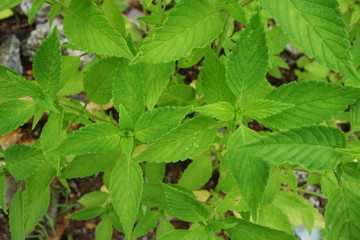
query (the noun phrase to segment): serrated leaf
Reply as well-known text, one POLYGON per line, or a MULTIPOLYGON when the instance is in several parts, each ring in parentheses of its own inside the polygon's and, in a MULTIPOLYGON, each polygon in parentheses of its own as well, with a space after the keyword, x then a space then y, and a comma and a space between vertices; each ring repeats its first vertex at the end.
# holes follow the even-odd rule
POLYGON ((120 141, 119 130, 113 125, 109 123, 102 122, 85 126, 76 131, 69 135, 60 143, 59 147, 54 150, 63 155, 79 155, 95 153, 103 153, 111 150, 117 147, 120 141))
POLYGON ((42 130, 40 137, 41 148, 45 151, 45 153, 55 147, 60 143, 62 135, 62 130, 63 120, 64 114, 62 110, 60 110, 60 113, 57 113, 51 112, 45 125, 42 130))
POLYGON ((116 109, 121 103, 125 107, 134 122, 145 110, 144 93, 144 85, 141 74, 141 70, 139 66, 135 65, 129 66, 129 61, 125 59, 120 59, 115 70, 112 89, 113 101, 116 109))
POLYGON ((165 192, 166 200, 172 215, 184 221, 189 222, 201 222, 206 221, 206 219, 210 217, 210 213, 208 209, 196 199, 194 195, 186 190, 182 188, 175 185, 163 184, 162 185, 165 192))
POLYGON ((42 91, 39 85, 35 84, 35 82, 31 81, 30 81, 26 79, 20 75, 9 71, 8 73, 7 71, 8 76, 14 84, 15 85, 17 90, 22 93, 26 96, 30 96, 34 98, 39 98, 39 96, 43 95, 42 91))
POLYGON ((134 138, 132 137, 126 137, 126 136, 121 138, 120 143, 121 148, 126 157, 126 159, 130 160, 132 155, 134 143, 134 138))
POLYGON ((105 0, 102 4, 102 9, 105 16, 108 20, 109 22, 123 37, 126 36, 126 31, 124 18, 123 14, 118 5, 118 2, 114 0, 105 0))
POLYGON ((33 174, 41 165, 45 159, 45 158, 41 150, 31 146, 16 144, 18 145, 13 145, 7 148, 5 152, 5 161, 8 169, 12 176, 17 180, 22 180, 27 178, 33 174))
POLYGON ((75 212, 65 217, 69 219, 82 220, 86 220, 94 218, 98 216, 103 213, 105 209, 101 207, 92 207, 88 208, 85 208, 75 212))
POLYGON ((2 11, 7 9, 12 8, 19 4, 19 3, 23 1, 21 0, 3 0, 0 6, 0 11, 2 11))
POLYGON ((78 201, 78 202, 87 207, 92 207, 99 206, 103 205, 108 198, 109 196, 109 194, 105 192, 101 191, 92 191, 82 196, 78 201))
POLYGON ((55 95, 59 90, 61 75, 61 48, 59 39, 58 34, 57 27, 56 26, 52 32, 49 35, 39 46, 36 51, 33 62, 33 73, 36 80, 39 84, 44 90, 49 92, 51 96, 55 95))
MULTIPOLYGON (((6 183, 6 179, 2 172, 0 172, 0 206, 3 211, 7 214, 5 203, 5 195, 6 183)), ((1 167, 0 170, 2 171, 1 167)))
POLYGON ((157 139, 172 129, 179 125, 184 118, 190 111, 192 107, 161 107, 150 111, 148 111, 141 115, 135 125, 134 132, 135 136, 141 141, 145 143, 149 143, 157 139))
POLYGON ((50 29, 55 18, 61 9, 61 5, 57 3, 55 3, 51 8, 49 14, 49 27, 50 29))
POLYGON ((292 129, 272 134, 267 136, 261 137, 257 140, 242 144, 237 145, 236 150, 246 153, 252 154, 277 165, 283 164, 285 162, 302 165, 311 172, 323 172, 335 168, 340 161, 342 154, 336 152, 336 148, 344 148, 346 144, 346 138, 344 133, 340 130, 341 129, 318 125, 320 126, 310 126, 292 129))
POLYGON ((261 119, 261 123, 270 128, 277 129, 285 129, 298 126, 320 123, 337 115, 347 108, 349 105, 353 104, 360 94, 360 89, 338 85, 320 82, 310 81, 303 81, 299 82, 294 82, 283 85, 269 93, 264 99, 272 100, 284 103, 293 104, 294 106, 277 114, 261 119))
POLYGON ((136 161, 163 162, 174 162, 197 156, 206 150, 214 141, 217 130, 217 124, 215 120, 204 117, 196 117, 182 124, 168 133, 164 135, 151 144, 142 152, 133 159, 136 161))
POLYGON ((28 24, 30 25, 32 22, 37 13, 41 8, 45 1, 46 0, 34 0, 31 7, 28 18, 28 24))
POLYGON ((203 48, 215 39, 221 32, 223 28, 223 18, 224 14, 217 10, 210 0, 185 0, 184 2, 179 4, 172 10, 170 12, 167 20, 163 26, 154 30, 153 34, 146 38, 142 45, 141 45, 138 53, 131 63, 142 62, 158 63, 165 62, 170 62, 189 55, 194 48, 203 48))
POLYGON ((343 19, 341 17, 341 13, 338 7, 338 1, 334 0, 323 1, 311 0, 281 0, 275 2, 271 0, 262 0, 262 4, 265 8, 274 18, 277 24, 279 24, 283 30, 309 57, 313 57, 319 62, 327 66, 336 72, 340 72, 347 75, 356 83, 360 83, 360 79, 356 71, 351 62, 350 45, 347 39, 348 36, 343 19))
POLYGON ((65 34, 72 44, 84 51, 101 55, 123 57, 128 58, 132 58, 132 54, 127 45, 125 40, 113 27, 102 14, 100 11, 91 0, 84 0, 80 2, 76 0, 72 0, 67 9, 64 20, 64 30, 65 34))
POLYGON ((0 104, 0 136, 2 136, 11 131, 19 127, 24 124, 31 118, 34 113, 35 109, 35 104, 36 103, 27 101, 19 100, 13 100, 1 103, 0 104))
POLYGON ((21 186, 20 186, 16 192, 11 202, 9 217, 10 230, 11 234, 11 238, 14 240, 24 240, 25 238, 24 219, 24 215, 23 200, 21 186))
POLYGON ((89 70, 86 74, 84 80, 84 88, 86 92, 87 98, 91 101, 101 105, 101 104, 105 104, 109 102, 112 97, 112 86, 114 75, 115 69, 119 61, 119 58, 108 58, 101 60, 94 64, 89 70))
POLYGON ((137 216, 143 189, 143 176, 142 169, 136 161, 127 161, 123 160, 118 162, 111 174, 110 183, 110 196, 112 204, 119 219, 123 227, 126 238, 131 238, 131 233, 137 216))
POLYGON ((242 125, 231 135, 228 143, 227 152, 227 159, 228 165, 233 176, 242 195, 250 210, 251 214, 256 222, 259 207, 262 201, 269 174, 269 164, 253 154, 242 150, 241 148, 237 148, 238 145, 245 145, 250 142, 255 141, 259 138, 259 135, 254 131, 242 125))
POLYGON ((260 13, 256 13, 251 19, 249 26, 246 26, 244 30, 241 31, 239 36, 226 64, 226 81, 231 90, 237 97, 241 97, 253 91, 264 82, 266 81, 265 77, 268 67, 268 56, 267 39, 266 39, 260 13))
POLYGON ((354 131, 358 130, 360 126, 360 98, 357 98, 355 102, 350 108, 351 119, 350 120, 351 130, 354 131))
POLYGON ((157 104, 159 106, 185 106, 189 104, 189 102, 195 99, 195 89, 187 85, 174 85, 176 86, 171 86, 167 88, 165 88, 163 92, 159 98, 157 104))
POLYGON ((144 235, 150 231, 157 225, 159 217, 159 213, 156 211, 148 211, 141 219, 138 223, 134 229, 132 236, 132 238, 138 238, 144 235))
POLYGON ((225 73, 225 67, 223 63, 215 54, 211 49, 208 49, 198 77, 198 86, 204 94, 204 98, 207 103, 215 103, 224 101, 228 102, 232 104, 235 103, 236 98, 232 92, 229 88, 226 82, 225 73))
POLYGON ((162 92, 166 86, 169 81, 172 72, 174 68, 174 62, 163 64, 143 64, 141 67, 145 90, 145 99, 147 107, 150 111, 153 108, 162 92))
POLYGON ((13 99, 20 98, 26 96, 26 94, 21 91, 18 87, 13 81, 11 77, 9 77, 8 72, 10 72, 21 77, 18 73, 11 69, 6 66, 0 64, 0 89, 1 89, 0 93, 0 97, 2 97, 6 99, 13 99))
POLYGON ((209 237, 211 236, 208 231, 202 230, 175 230, 168 232, 163 235, 159 236, 158 240, 201 240, 210 239, 209 237))
POLYGON ((218 102, 218 103, 203 105, 205 106, 198 107, 194 109, 196 111, 217 119, 223 121, 233 121, 235 116, 235 110, 234 106, 227 102, 218 102))
POLYGON ((261 225, 285 232, 292 235, 294 234, 292 227, 292 226, 287 215, 283 213, 281 209, 277 207, 274 203, 272 203, 260 208, 258 221, 257 223, 261 225), (276 219, 276 221, 273 220, 276 219))
POLYGON ((119 128, 124 131, 129 131, 133 129, 133 124, 129 114, 125 108, 121 103, 118 108, 119 116, 119 128))
POLYGON ((294 107, 294 104, 288 103, 284 103, 276 101, 264 99, 259 99, 252 102, 244 107, 243 114, 251 118, 256 119, 262 119, 268 117, 272 115, 277 114, 284 110, 294 107))
POLYGON ((110 216, 108 213, 104 213, 100 222, 97 226, 96 228, 95 237, 96 240, 111 240, 112 238, 113 230, 110 216))

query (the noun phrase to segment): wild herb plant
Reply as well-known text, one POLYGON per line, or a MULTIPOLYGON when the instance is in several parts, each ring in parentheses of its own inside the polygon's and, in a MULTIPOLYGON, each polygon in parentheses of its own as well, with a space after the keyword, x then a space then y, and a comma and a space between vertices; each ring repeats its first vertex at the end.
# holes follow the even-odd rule
MULTIPOLYGON (((357 160, 360 156, 360 144, 357 133, 360 128, 360 78, 356 69, 360 64, 360 41, 357 37, 350 52, 351 44, 359 31, 357 16, 360 10, 353 1, 321 0, 264 0, 246 1, 228 0, 140 1, 145 15, 138 20, 141 31, 136 30, 122 13, 115 0, 35 0, 30 13, 30 23, 44 2, 51 4, 50 25, 58 12, 64 17, 64 33, 71 43, 61 46, 56 26, 38 48, 33 63, 34 81, 29 81, 5 66, 0 65, 0 135, 4 135, 23 125, 33 116, 33 128, 45 111, 49 116, 40 136, 33 145, 11 145, 2 155, 6 164, 0 167, 0 204, 4 210, 5 175, 10 175, 21 183, 11 203, 9 213, 11 237, 15 240, 22 239, 32 231, 47 210, 50 203, 50 183, 57 177, 67 189, 67 179, 87 177, 104 171, 104 189, 83 195, 79 202, 84 208, 67 217, 71 219, 85 220, 101 216, 101 221, 96 228, 96 239, 102 240, 111 239, 114 227, 129 239, 140 237, 157 226, 156 238, 160 240, 223 239, 215 234, 221 232, 233 239, 296 239, 291 225, 305 225, 309 231, 315 226, 324 227, 327 240, 360 239, 360 168, 357 160), (266 79, 266 75, 281 78, 280 68, 290 68, 279 55, 289 42, 299 51, 306 53, 296 62, 304 71, 297 70, 298 81, 292 81, 275 88, 266 79), (192 159, 177 184, 163 183, 166 163, 192 159), (90 110, 68 97, 83 91, 87 94, 88 103, 114 106, 120 117, 114 117, 102 108, 90 110), (61 47, 80 50, 97 56, 80 71, 80 57, 61 56, 61 47), (298 185, 293 169, 308 173, 308 184, 320 184, 323 194, 311 192, 298 185), (304 196, 304 192, 328 199, 324 216, 325 224, 318 220, 323 217, 304 196), (188 69, 201 61, 199 77, 189 85, 185 84, 179 69, 188 69), (173 217, 192 224, 189 230, 175 230, 169 221, 173 217), (220 173, 217 184, 213 189, 202 188, 210 179, 214 170, 220 173), (337 125, 339 121, 350 123, 350 131, 345 133, 337 125), (258 123, 262 128, 256 132, 249 128, 249 123, 258 123), (80 125, 80 129, 72 131, 70 125, 80 125), (277 25, 267 25, 272 18, 277 25)), ((21 0, 1 0, 0 11, 17 5, 21 0)))

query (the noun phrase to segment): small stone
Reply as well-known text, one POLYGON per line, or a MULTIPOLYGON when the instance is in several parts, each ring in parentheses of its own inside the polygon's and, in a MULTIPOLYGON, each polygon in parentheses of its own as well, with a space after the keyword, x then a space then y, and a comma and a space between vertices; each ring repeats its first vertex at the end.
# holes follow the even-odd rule
POLYGON ((14 70, 20 74, 24 73, 23 72, 23 68, 21 63, 20 54, 20 42, 18 38, 14 35, 12 35, 6 39, 0 47, 0 63, 14 70))
MULTIPOLYGON (((36 14, 35 18, 35 22, 43 22, 47 21, 49 14, 51 6, 50 4, 45 3, 36 14)), ((19 13, 24 15, 28 17, 29 15, 30 10, 34 1, 35 0, 23 0, 19 5, 18 10, 19 8, 19 13)))

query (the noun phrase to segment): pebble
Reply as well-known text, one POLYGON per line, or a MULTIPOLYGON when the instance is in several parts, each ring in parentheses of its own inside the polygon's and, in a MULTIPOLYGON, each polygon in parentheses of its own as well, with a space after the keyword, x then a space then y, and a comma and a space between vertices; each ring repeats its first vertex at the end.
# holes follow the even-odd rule
POLYGON ((0 64, 2 64, 14 70, 20 74, 24 73, 23 72, 23 68, 21 63, 20 52, 20 42, 18 38, 14 35, 10 35, 2 44, 0 47, 0 64))

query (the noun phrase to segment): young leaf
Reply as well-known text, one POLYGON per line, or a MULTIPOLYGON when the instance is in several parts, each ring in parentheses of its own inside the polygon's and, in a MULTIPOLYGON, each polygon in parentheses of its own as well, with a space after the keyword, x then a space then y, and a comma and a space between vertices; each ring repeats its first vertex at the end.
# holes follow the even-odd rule
POLYGON ((64 19, 64 30, 65 34, 72 44, 73 44, 78 48, 84 51, 101 55, 123 57, 130 59, 132 58, 132 54, 128 47, 124 38, 113 27, 102 14, 100 11, 91 0, 84 0, 82 1, 72 0, 67 9, 64 19))
POLYGON ((109 194, 105 192, 101 191, 93 191, 91 192, 86 194, 81 197, 78 201, 78 202, 87 207, 94 207, 103 205, 105 203, 109 196, 109 194))
POLYGON ((150 231, 157 225, 159 217, 159 213, 156 211, 148 211, 142 218, 138 223, 134 229, 132 236, 132 238, 138 238, 144 235, 150 231))
POLYGON ((41 148, 45 151, 45 153, 55 147, 60 143, 62 135, 63 116, 64 114, 62 110, 60 110, 60 113, 57 113, 51 112, 45 125, 42 130, 40 137, 41 148))
POLYGON ((241 97, 246 94, 253 91, 263 82, 266 81, 265 77, 268 67, 268 55, 267 40, 265 36, 264 28, 262 22, 260 13, 259 12, 251 18, 250 26, 246 26, 245 29, 240 32, 240 35, 232 51, 226 64, 226 81, 231 90, 237 97, 241 97))
POLYGON ((35 104, 36 103, 27 101, 19 100, 13 100, 1 103, 0 104, 0 136, 2 136, 11 131, 21 126, 27 122, 32 116, 34 114, 35 108, 35 104))
POLYGON ((36 51, 33 62, 33 70, 35 79, 44 90, 49 92, 51 96, 55 95, 59 90, 61 74, 61 50, 60 43, 58 35, 57 27, 55 27, 53 31, 49 35, 39 46, 36 51))
POLYGON ((134 143, 134 138, 130 136, 131 137, 124 136, 122 138, 121 136, 120 145, 122 150, 126 157, 126 159, 130 160, 132 155, 134 143))
POLYGON ((222 121, 233 121, 235 116, 235 110, 234 106, 227 102, 219 102, 212 104, 208 104, 204 106, 198 107, 194 109, 196 111, 204 114, 222 121))
POLYGON ((171 212, 174 216, 184 221, 191 222, 201 222, 205 221, 210 217, 210 213, 208 209, 196 199, 194 195, 190 191, 190 193, 186 190, 182 188, 175 185, 163 184, 162 185, 165 191, 166 199, 171 212))
POLYGON ((33 23, 32 22, 37 13, 41 8, 45 1, 46 0, 34 0, 32 4, 32 6, 29 13, 28 22, 29 25, 33 23))
POLYGON ((12 176, 17 180, 21 180, 25 179, 33 174, 41 165, 45 159, 45 158, 41 150, 31 146, 16 144, 18 145, 13 145, 7 148, 5 154, 5 159, 7 167, 12 176))
POLYGON ((120 59, 115 70, 113 82, 113 91, 112 89, 113 101, 116 109, 121 103, 125 107, 134 122, 145 110, 144 95, 144 85, 141 74, 141 70, 139 66, 135 65, 129 66, 129 61, 125 59, 120 59))
POLYGON ((154 63, 169 62, 177 60, 190 54, 193 48, 203 48, 215 39, 221 32, 223 28, 223 19, 224 13, 222 13, 215 8, 214 3, 208 0, 185 0, 184 2, 179 4, 170 12, 167 20, 163 26, 154 30, 153 35, 147 37, 141 46, 138 53, 131 63, 144 62, 154 63))
POLYGON ((200 87, 201 91, 203 91, 204 95, 205 102, 209 104, 214 103, 225 101, 231 103, 231 104, 235 103, 236 98, 231 91, 226 83, 225 72, 225 67, 223 63, 216 55, 211 49, 208 49, 198 77, 198 83, 197 87, 200 87))
POLYGON ((49 28, 51 28, 53 22, 56 16, 59 12, 61 9, 61 5, 57 3, 55 3, 51 8, 49 14, 49 28))
POLYGON ((111 150, 117 147, 120 141, 119 130, 113 125, 109 123, 101 122, 103 123, 97 123, 85 126, 74 132, 66 137, 55 150, 58 153, 65 155, 80 155, 94 153, 103 153, 111 150))
POLYGON ((109 213, 104 213, 102 217, 102 219, 96 228, 95 237, 96 240, 111 240, 112 238, 113 230, 111 220, 109 213))
POLYGON ((119 112, 119 128, 124 131, 129 131, 133 129, 133 124, 129 114, 125 108, 121 103, 118 108, 119 112))
POLYGON ((15 99, 20 98, 26 96, 26 94, 22 91, 21 90, 8 74, 8 72, 10 72, 15 75, 19 77, 21 77, 18 73, 11 69, 5 66, 0 64, 0 89, 1 89, 0 93, 0 97, 7 99, 15 99))
POLYGON ((282 111, 277 114, 261 119, 261 123, 270 128, 279 129, 285 129, 298 126, 320 123, 331 118, 346 109, 349 105, 353 104, 360 95, 360 89, 338 85, 312 81, 302 81, 300 82, 294 82, 280 86, 279 88, 275 89, 266 96, 265 99, 272 100, 284 103, 293 104, 294 106, 288 109, 282 111))
POLYGON ((112 85, 115 69, 119 61, 119 58, 107 58, 97 62, 97 63, 92 66, 86 74, 84 80, 84 88, 86 92, 87 98, 91 101, 98 104, 105 104, 109 102, 112 97, 112 85))
POLYGON ((70 219, 81 220, 86 220, 94 218, 98 216, 103 213, 105 209, 102 207, 91 207, 89 208, 85 208, 75 212, 67 216, 66 218, 70 219))
POLYGON ((263 99, 259 99, 252 102, 244 107, 243 114, 251 118, 259 120, 268 117, 272 115, 277 114, 284 110, 294 107, 294 104, 288 103, 276 102, 278 101, 263 99))
POLYGON ((23 199, 21 187, 20 185, 11 202, 9 217, 10 230, 11 234, 11 238, 14 240, 25 240, 24 218, 24 216, 23 199))
POLYGON ((184 118, 190 111, 192 107, 161 107, 144 113, 140 117, 136 123, 134 130, 135 135, 141 142, 149 143, 157 139, 172 129, 179 125, 184 118))
POLYGON ((174 162, 191 158, 200 154, 206 150, 213 142, 215 138, 217 130, 216 125, 217 127, 216 121, 212 119, 204 117, 197 117, 186 122, 161 137, 151 144, 142 152, 133 159, 136 161, 163 162, 174 162))
POLYGON ((262 3, 265 8, 274 18, 277 23, 281 26, 283 30, 309 57, 313 57, 319 62, 326 65, 333 70, 345 74, 355 82, 360 84, 360 78, 357 73, 351 62, 350 45, 347 39, 348 35, 346 30, 344 21, 341 17, 341 13, 338 7, 338 1, 334 0, 323 1, 311 0, 281 0, 275 2, 271 0, 262 0, 262 3))
POLYGON ((142 169, 136 161, 127 161, 123 160, 118 162, 111 174, 110 183, 110 196, 112 204, 121 223, 126 237, 127 238, 131 239, 131 232, 137 216, 143 189, 143 176, 142 169))
POLYGON ((227 150, 235 150, 245 153, 252 154, 277 165, 287 162, 294 164, 299 164, 303 166, 308 170, 312 172, 323 172, 335 168, 340 161, 342 154, 338 153, 335 148, 344 148, 346 143, 346 138, 344 133, 340 130, 341 129, 318 125, 320 126, 312 126, 297 128, 272 134, 267 136, 261 137, 257 140, 247 143, 238 145, 234 148, 230 148, 227 150))

